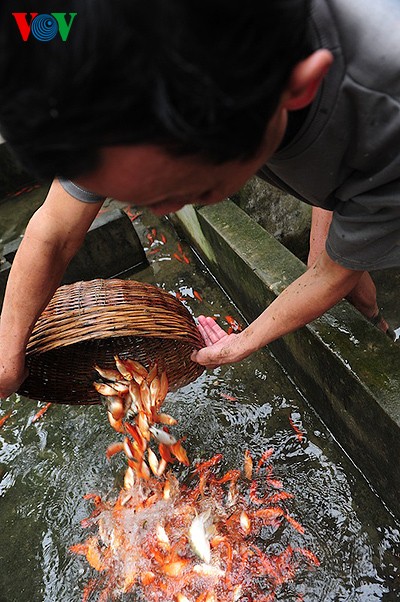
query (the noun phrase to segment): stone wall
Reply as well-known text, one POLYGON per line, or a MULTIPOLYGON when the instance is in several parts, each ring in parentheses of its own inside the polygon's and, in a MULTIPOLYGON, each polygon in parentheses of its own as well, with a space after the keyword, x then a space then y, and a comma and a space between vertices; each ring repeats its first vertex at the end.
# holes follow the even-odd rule
POLYGON ((236 204, 301 260, 306 263, 309 246, 309 237, 311 217, 311 207, 288 194, 274 187, 258 177, 254 175, 239 192, 231 197, 236 204))

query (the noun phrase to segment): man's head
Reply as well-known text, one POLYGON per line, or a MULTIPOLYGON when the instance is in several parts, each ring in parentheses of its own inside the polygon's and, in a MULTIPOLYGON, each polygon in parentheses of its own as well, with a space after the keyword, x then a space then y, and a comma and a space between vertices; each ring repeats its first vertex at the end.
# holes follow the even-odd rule
POLYGON ((153 145, 182 160, 189 155, 214 165, 247 161, 259 156, 267 125, 276 113, 294 69, 309 53, 306 35, 308 0, 255 0, 248 2, 233 0, 97 0, 69 0, 67 11, 78 13, 66 42, 57 37, 44 44, 31 36, 26 43, 22 41, 12 11, 27 12, 28 24, 31 12, 51 12, 60 10, 58 1, 22 0, 17 9, 14 1, 3 0, 0 10, 0 130, 26 168, 44 178, 60 175, 73 178, 93 172, 104 158, 104 149, 126 146, 153 145))
POLYGON ((76 179, 77 183, 90 190, 104 196, 110 196, 137 205, 146 205, 155 213, 163 214, 175 211, 188 203, 212 204, 222 200, 240 188, 274 153, 282 141, 286 130, 288 111, 302 109, 313 100, 321 82, 332 61, 331 52, 322 49, 311 54, 294 67, 278 103, 277 108, 269 120, 257 149, 252 155, 244 159, 231 159, 220 162, 209 162, 196 155, 175 156, 156 144, 116 145, 103 147, 100 152, 99 163, 96 167, 76 179))

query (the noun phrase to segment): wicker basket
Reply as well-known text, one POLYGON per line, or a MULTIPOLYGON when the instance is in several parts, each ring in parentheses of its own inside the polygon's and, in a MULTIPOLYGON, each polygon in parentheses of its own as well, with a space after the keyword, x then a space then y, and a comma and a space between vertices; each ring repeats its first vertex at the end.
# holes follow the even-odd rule
POLYGON ((134 281, 114 279, 104 280, 99 279, 66 285, 59 288, 36 324, 27 347, 27 360, 30 374, 19 390, 20 394, 36 400, 75 404, 91 404, 99 402, 99 395, 93 388, 93 381, 100 379, 93 367, 96 363, 105 368, 115 367, 114 355, 138 360, 148 368, 157 359, 160 371, 166 369, 171 391, 195 380, 205 369, 190 360, 191 350, 201 348, 204 343, 189 312, 174 296, 155 286, 134 281))

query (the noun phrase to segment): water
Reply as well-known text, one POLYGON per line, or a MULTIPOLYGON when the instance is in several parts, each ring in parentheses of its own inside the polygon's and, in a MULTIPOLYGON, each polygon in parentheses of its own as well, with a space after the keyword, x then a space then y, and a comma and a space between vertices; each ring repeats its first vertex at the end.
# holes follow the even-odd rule
MULTIPOLYGON (((278 600, 291 602, 300 592, 305 602, 365 602, 398 600, 400 593, 400 528, 338 445, 328 430, 268 351, 261 351, 241 363, 206 372, 195 382, 168 396, 163 409, 179 420, 177 435, 187 434, 185 445, 191 461, 223 452, 222 470, 241 467, 244 451, 248 448, 256 458, 268 447, 274 447, 274 472, 294 498, 287 502, 287 511, 305 527, 304 535, 292 530, 290 536, 291 545, 310 548, 321 561, 320 567, 300 574, 293 586, 279 595, 278 600)), ((107 446, 118 438, 109 426, 103 407, 51 406, 42 419, 32 424, 32 418, 41 404, 14 396, 2 403, 1 416, 13 409, 13 413, 0 431, 0 507, 1 519, 0 558, 0 602, 77 602, 82 599, 83 588, 93 573, 85 559, 69 553, 69 547, 84 540, 89 533, 79 524, 90 512, 93 505, 82 497, 91 492, 113 496, 122 485, 125 462, 118 456, 107 462, 104 454, 107 446)), ((135 222, 146 246, 148 227, 157 227, 157 240, 163 232, 167 240, 165 244, 154 242, 150 250, 162 249, 148 256, 151 266, 133 277, 180 294, 192 314, 218 315, 221 326, 228 326, 225 316, 230 315, 242 322, 241 317, 206 271, 199 266, 185 244, 182 248, 192 262, 185 265, 170 257, 177 249, 177 236, 168 222, 144 215, 135 222)), ((266 549, 278 554, 287 543, 279 535, 265 541, 266 549)), ((182 480, 188 476, 188 468, 176 468, 176 473, 182 480)))

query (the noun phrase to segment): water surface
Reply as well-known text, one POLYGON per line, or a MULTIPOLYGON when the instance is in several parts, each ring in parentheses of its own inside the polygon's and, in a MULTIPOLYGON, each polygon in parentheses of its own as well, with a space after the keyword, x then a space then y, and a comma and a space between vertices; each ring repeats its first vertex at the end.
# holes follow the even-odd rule
MULTIPOLYGON (((400 530, 398 525, 336 442, 328 430, 268 351, 264 349, 243 362, 204 373, 197 381, 168 396, 164 408, 179 420, 178 435, 187 434, 186 446, 191 462, 220 452, 224 454, 223 469, 242 467, 243 452, 248 448, 256 458, 268 447, 274 447, 273 463, 276 475, 295 497, 286 504, 288 512, 305 527, 305 535, 292 531, 265 533, 266 551, 278 553, 289 543, 312 550, 322 563, 316 570, 301 572, 295 582, 280 592, 276 599, 291 602, 301 598, 307 602, 363 602, 399 600, 400 594, 399 569, 400 530), (304 435, 299 438, 292 424, 304 435)), ((87 493, 114 494, 122 484, 124 460, 117 457, 108 462, 104 455, 107 445, 119 438, 109 426, 103 406, 83 407, 53 405, 39 421, 32 423, 33 416, 42 404, 13 395, 1 405, 0 416, 13 409, 13 414, 0 431, 0 507, 2 526, 0 542, 0 602, 78 602, 82 597, 83 587, 93 573, 84 558, 71 555, 68 547, 85 539, 89 533, 79 523, 93 508, 83 497, 87 493)), ((161 221, 145 214, 134 221, 149 253, 150 267, 133 278, 155 284, 180 296, 194 316, 204 313, 218 316, 221 325, 227 327, 226 315, 243 320, 214 281, 182 241, 182 249, 191 263, 181 263, 172 256, 179 253, 177 237, 168 220, 161 221), (157 229, 152 244, 147 237, 152 227, 157 229), (161 233, 167 238, 161 243, 161 233)), ((187 477, 188 469, 176 467, 176 472, 182 480, 187 477)))

